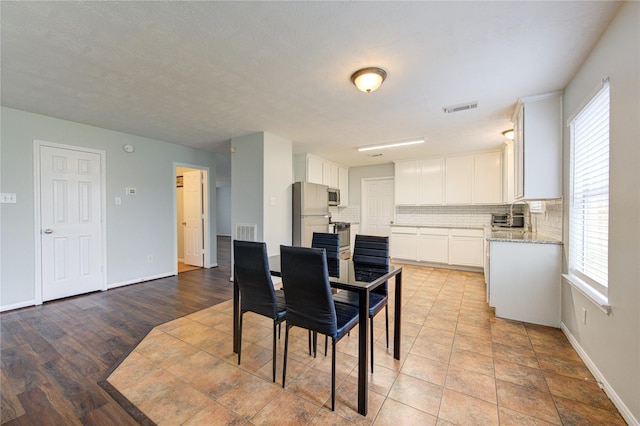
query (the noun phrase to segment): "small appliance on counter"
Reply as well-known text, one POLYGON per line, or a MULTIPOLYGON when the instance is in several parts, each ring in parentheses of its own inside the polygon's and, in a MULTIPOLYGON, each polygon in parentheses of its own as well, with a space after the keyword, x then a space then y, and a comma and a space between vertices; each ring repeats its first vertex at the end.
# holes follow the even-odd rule
POLYGON ((514 215, 508 214, 492 214, 491 222, 491 226, 494 230, 498 229, 511 228, 524 228, 524 214, 512 214, 514 215))

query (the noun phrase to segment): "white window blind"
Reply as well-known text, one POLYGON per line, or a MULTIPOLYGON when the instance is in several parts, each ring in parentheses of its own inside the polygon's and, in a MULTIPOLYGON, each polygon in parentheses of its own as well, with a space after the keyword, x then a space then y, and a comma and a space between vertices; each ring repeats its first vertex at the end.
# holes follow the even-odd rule
POLYGON ((569 235, 569 253, 570 259, 569 272, 606 296, 608 285, 608 244, 609 208, 609 84, 607 79, 602 88, 570 122, 571 148, 571 170, 570 174, 571 192, 569 235))

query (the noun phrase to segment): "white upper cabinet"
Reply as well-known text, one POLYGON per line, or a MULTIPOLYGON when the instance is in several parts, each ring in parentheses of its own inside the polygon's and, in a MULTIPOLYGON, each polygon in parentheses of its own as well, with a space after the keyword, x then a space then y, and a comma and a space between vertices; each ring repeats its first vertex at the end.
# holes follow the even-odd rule
POLYGON ((425 205, 442 205, 444 200, 444 158, 419 159, 418 190, 418 204, 425 205))
POLYGON ((338 186, 337 186, 340 190, 340 206, 347 206, 349 198, 348 199, 349 193, 349 180, 348 175, 349 169, 346 167, 338 166, 338 186))
POLYGON ((319 184, 324 184, 323 159, 321 158, 310 155, 306 155, 306 181, 319 184))
POLYGON ((395 162, 395 195, 395 205, 418 205, 418 182, 419 164, 418 160, 409 160, 407 161, 399 161, 395 162))
POLYGON ((502 194, 503 190, 502 151, 493 151, 473 154, 454 156, 425 158, 416 160, 405 160, 395 162, 396 205, 460 205, 483 204, 500 204, 504 201, 502 194))
POLYGON ((348 189, 349 185, 348 180, 348 167, 343 166, 317 156, 310 154, 299 154, 294 157, 294 177, 295 181, 305 181, 325 185, 332 188, 340 189, 341 197, 340 207, 348 205, 348 189))
POLYGON ((473 188, 473 204, 499 204, 503 202, 502 192, 503 188, 502 152, 496 151, 474 155, 473 188))
POLYGON ((560 92, 553 93, 523 98, 519 101, 513 118, 515 134, 514 149, 515 199, 536 200, 562 198, 562 96, 560 92))
POLYGON ((466 156, 446 157, 445 160, 445 203, 448 205, 453 205, 472 204, 473 176, 473 166, 474 158, 471 154, 466 156))

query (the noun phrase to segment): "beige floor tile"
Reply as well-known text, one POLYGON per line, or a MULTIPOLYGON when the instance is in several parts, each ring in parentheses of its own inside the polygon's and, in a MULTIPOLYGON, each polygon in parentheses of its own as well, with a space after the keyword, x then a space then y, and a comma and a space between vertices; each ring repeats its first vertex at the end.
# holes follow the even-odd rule
POLYGON ((549 426, 554 424, 544 420, 535 418, 522 413, 507 409, 503 407, 499 407, 499 417, 501 426, 549 426))
POLYGON ((211 404, 193 416, 183 423, 183 426, 217 425, 238 426, 247 424, 246 420, 232 411, 213 401, 211 404))
POLYGON ((408 375, 400 374, 397 378, 390 391, 388 397, 404 404, 420 410, 437 417, 442 396, 443 388, 439 386, 408 375))
POLYGON ((502 407, 509 409, 556 424, 561 424, 559 415, 550 393, 545 393, 503 381, 497 379, 497 383, 498 404, 502 407))
POLYGON ((564 424, 571 425, 603 425, 614 426, 618 425, 623 426, 627 424, 617 411, 612 411, 600 409, 589 405, 559 397, 554 397, 560 416, 564 424))
POLYGON ((457 392, 450 390, 444 390, 439 417, 446 421, 456 424, 465 425, 499 425, 497 405, 457 392))
POLYGON ((550 390, 553 395, 587 404, 596 408, 612 411, 617 410, 601 388, 594 382, 590 382, 548 372, 544 374, 550 390))
POLYGON ((444 385, 447 372, 448 364, 436 361, 413 354, 409 354, 406 359, 402 367, 401 372, 404 374, 418 378, 440 386, 444 385))
POLYGON ((305 425, 309 423, 313 420, 320 410, 320 406, 312 403, 288 392, 282 392, 277 396, 251 419, 251 424, 259 426, 284 425, 305 425))
POLYGON ((493 424, 514 425, 575 424, 625 424, 613 404, 597 386, 580 358, 559 329, 497 318, 485 302, 486 293, 482 274, 404 265, 403 312, 401 360, 393 359, 393 296, 390 297, 390 348, 386 348, 383 314, 375 317, 375 373, 369 373, 368 416, 357 414, 357 374, 358 328, 337 344, 336 412, 330 410, 330 388, 331 356, 324 357, 324 339, 320 336, 318 357, 309 356, 307 331, 297 328, 290 329, 287 387, 282 389, 284 334, 277 341, 277 383, 272 382, 272 321, 249 312, 244 319, 242 365, 237 366, 237 356, 232 349, 232 303, 228 301, 161 325, 152 330, 107 378, 122 394, 158 424, 275 424, 354 425, 389 424, 488 425, 493 424))
POLYGON ((499 359, 494 360, 496 375, 496 379, 531 388, 541 392, 549 393, 549 389, 542 370, 535 368, 531 368, 523 365, 510 362, 499 359))
POLYGON ((497 403, 496 388, 495 379, 490 376, 466 370, 451 367, 448 370, 445 384, 445 388, 452 390, 495 404, 497 403))
POLYGON ((493 358, 476 353, 462 350, 457 350, 453 349, 451 357, 451 360, 449 364, 450 368, 455 368, 462 369, 492 377, 494 377, 495 372, 493 358))
POLYGON ((219 398, 216 401, 223 406, 246 419, 249 419, 262 409, 278 395, 283 391, 281 385, 270 383, 254 376, 250 376, 219 398))
POLYGON ((373 424, 382 426, 402 423, 403 426, 422 426, 435 425, 437 418, 434 416, 389 398, 387 398, 384 403, 377 418, 373 424))

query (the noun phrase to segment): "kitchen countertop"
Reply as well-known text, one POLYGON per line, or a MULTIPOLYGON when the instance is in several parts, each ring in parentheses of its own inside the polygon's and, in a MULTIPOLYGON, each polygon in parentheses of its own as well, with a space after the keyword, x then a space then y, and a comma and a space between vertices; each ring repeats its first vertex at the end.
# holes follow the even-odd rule
POLYGON ((555 244, 562 245, 561 241, 542 235, 534 233, 518 231, 492 231, 487 238, 488 241, 513 242, 522 243, 547 244, 555 244))
POLYGON ((402 227, 425 228, 448 229, 469 229, 484 230, 484 227, 480 226, 475 226, 453 225, 436 225, 414 224, 392 224, 391 227, 402 227))

